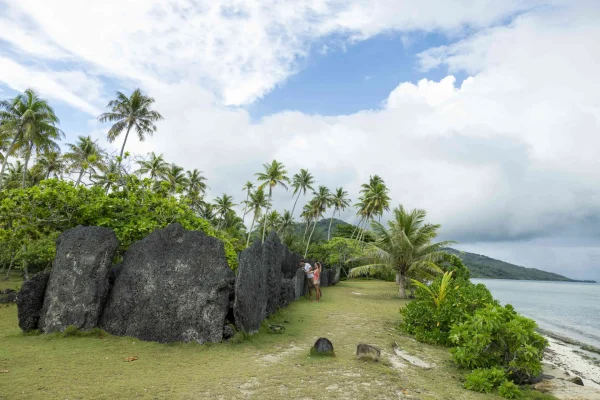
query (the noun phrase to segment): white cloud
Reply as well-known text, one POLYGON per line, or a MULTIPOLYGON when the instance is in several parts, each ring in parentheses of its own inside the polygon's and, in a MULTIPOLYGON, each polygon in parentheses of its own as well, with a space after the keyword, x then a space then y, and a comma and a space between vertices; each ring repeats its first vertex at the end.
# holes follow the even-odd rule
MULTIPOLYGON (((169 7, 148 2, 127 2, 116 7, 109 1, 85 4, 63 1, 50 4, 24 0, 16 4, 38 24, 40 31, 87 67, 78 72, 27 67, 6 58, 0 59, 0 70, 9 65, 8 74, 0 76, 19 90, 33 81, 50 96, 95 115, 105 93, 94 74, 109 74, 118 79, 134 79, 157 100, 156 107, 166 117, 155 136, 140 146, 133 138, 127 149, 134 151, 154 151, 187 168, 205 170, 214 196, 226 192, 242 199, 241 185, 273 157, 284 162, 292 174, 300 168, 309 168, 323 185, 344 187, 354 196, 370 174, 380 174, 388 181, 394 202, 429 210, 431 220, 443 224, 443 236, 467 242, 494 243, 511 251, 511 262, 528 248, 510 243, 547 236, 585 239, 597 245, 600 225, 594 218, 600 210, 600 195, 597 150, 600 146, 600 82, 597 77, 600 53, 593 51, 600 40, 599 7, 591 2, 579 2, 557 12, 552 8, 533 9, 507 26, 495 26, 501 18, 539 4, 525 1, 489 2, 395 2, 329 2, 316 0, 301 2, 234 2, 192 6, 191 2, 171 2, 169 7), (251 103, 295 72, 297 58, 306 56, 313 41, 341 31, 356 41, 389 30, 438 30, 459 35, 453 45, 424 51, 420 56, 421 68, 448 68, 446 79, 399 83, 383 101, 383 109, 331 117, 284 111, 253 123, 247 111, 222 105, 251 103), (466 74, 473 76, 459 84, 454 77, 466 74), (50 6, 56 18, 47 18, 50 6)), ((536 242, 536 256, 524 258, 529 266, 546 267, 541 261, 545 244, 536 242)), ((278 190, 275 194, 278 208, 292 208, 291 194, 278 190)), ((570 254, 556 251, 553 267, 557 271, 570 254)), ((578 247, 582 261, 589 248, 578 247)), ((582 277, 591 270, 581 269, 573 276, 582 277)), ((23 46, 24 52, 45 53, 23 46)))

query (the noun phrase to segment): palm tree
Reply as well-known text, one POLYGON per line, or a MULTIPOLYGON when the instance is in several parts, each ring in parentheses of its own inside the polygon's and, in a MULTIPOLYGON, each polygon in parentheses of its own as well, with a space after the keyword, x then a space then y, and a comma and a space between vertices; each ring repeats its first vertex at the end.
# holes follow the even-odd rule
POLYGON ((94 186, 98 186, 104 188, 107 195, 109 191, 118 187, 119 177, 119 167, 117 163, 113 160, 111 160, 106 167, 102 169, 103 174, 94 173, 91 177, 92 182, 94 183, 94 186))
POLYGON ((45 178, 42 179, 49 179, 51 175, 58 179, 62 174, 63 170, 65 169, 65 165, 64 160, 61 155, 59 151, 51 151, 43 154, 38 158, 37 163, 41 168, 41 172, 45 178))
POLYGON ((382 178, 377 175, 375 175, 370 178, 369 184, 363 184, 360 193, 359 202, 355 204, 358 209, 357 215, 360 217, 358 227, 357 225, 358 235, 357 240, 362 240, 361 235, 363 238, 370 220, 372 220, 374 216, 382 216, 384 211, 388 211, 391 199, 389 195, 389 191, 382 178), (360 227, 364 224, 364 228, 361 231, 360 227))
MULTIPOLYGON (((264 172, 255 174, 258 178, 258 182, 264 182, 258 187, 260 188, 269 187, 269 192, 267 208, 265 214, 268 214, 272 198, 272 191, 275 186, 280 185, 288 190, 286 183, 290 184, 290 180, 287 176, 287 172, 283 164, 273 160, 272 164, 263 164, 264 172)), ((266 219, 263 225, 262 241, 264 244, 266 230, 266 219)))
POLYGON ((251 193, 249 203, 249 208, 253 213, 253 218, 251 226, 248 234, 246 246, 249 244, 250 236, 252 233, 255 221, 260 217, 263 208, 269 208, 269 202, 265 195, 263 187, 259 187, 255 192, 251 193))
POLYGON ((75 186, 78 186, 85 172, 89 170, 90 174, 96 174, 96 168, 101 170, 104 168, 103 159, 103 152, 95 141, 92 140, 90 136, 79 136, 78 141, 74 144, 67 144, 70 150, 70 151, 64 154, 64 158, 69 164, 69 171, 78 171, 79 173, 75 186))
POLYGON ((312 186, 315 182, 314 177, 309 173, 307 169, 301 169, 299 173, 293 176, 292 186, 294 189, 293 195, 297 195, 296 199, 293 206, 291 213, 293 217, 293 215, 296 205, 301 194, 306 195, 308 189, 314 191, 314 188, 312 186))
POLYGON ((224 225, 223 229, 232 237, 237 239, 242 240, 245 233, 245 227, 241 218, 231 209, 225 216, 224 221, 224 225))
POLYGON ((203 176, 203 172, 196 169, 194 170, 186 172, 187 181, 187 185, 186 189, 188 198, 203 197, 206 192, 207 186, 206 182, 206 177, 203 176))
POLYGON ((237 205, 233 203, 233 197, 225 194, 215 200, 215 204, 214 209, 216 213, 220 218, 221 220, 217 226, 220 227, 226 216, 233 208, 233 207, 237 205))
POLYGON ((285 209, 280 219, 279 226, 277 230, 278 233, 282 232, 282 235, 285 235, 289 229, 293 226, 293 217, 291 212, 285 209))
POLYGON ((305 226, 305 231, 303 237, 303 242, 305 241, 308 230, 310 226, 310 223, 312 219, 312 207, 310 203, 310 202, 303 206, 303 210, 301 214, 302 219, 304 220, 305 226))
POLYGON ((127 131, 122 145, 118 161, 120 167, 122 160, 125 147, 131 129, 134 128, 139 140, 143 141, 146 136, 150 136, 158 129, 154 123, 163 119, 160 113, 151 108, 156 99, 144 95, 139 88, 134 90, 129 98, 121 92, 116 93, 117 98, 109 102, 107 106, 112 111, 99 115, 98 120, 103 123, 108 122, 114 123, 108 133, 108 140, 112 143, 123 131, 127 131))
POLYGON ((148 174, 150 178, 155 181, 163 177, 165 173, 168 169, 169 165, 163 158, 162 154, 157 156, 153 151, 150 155, 148 160, 138 160, 137 163, 140 167, 136 172, 136 174, 141 175, 148 174))
POLYGON ((425 210, 415 209, 408 213, 402 205, 393 210, 394 218, 388 222, 388 230, 378 221, 371 221, 371 225, 376 237, 376 242, 368 244, 362 259, 369 263, 351 270, 349 276, 354 277, 365 275, 372 275, 376 272, 388 271, 392 270, 396 272, 400 298, 406 298, 406 284, 407 278, 421 276, 430 279, 434 276, 443 272, 436 263, 443 261, 446 253, 442 249, 456 242, 449 241, 431 243, 437 236, 440 225, 425 223, 426 214, 425 210))
POLYGON ((24 165, 20 160, 16 160, 14 164, 9 164, 7 171, 3 175, 5 188, 17 188, 19 185, 19 181, 23 175, 24 165))
POLYGON ((333 205, 333 212, 331 217, 329 226, 328 231, 328 242, 330 239, 330 235, 332 223, 334 217, 336 212, 340 213, 350 206, 351 201, 348 197, 348 192, 341 187, 338 187, 335 192, 330 195, 330 204, 333 205))
POLYGON ((276 210, 272 210, 272 211, 265 215, 266 222, 267 228, 269 231, 274 230, 276 230, 279 226, 281 222, 281 216, 276 210))
POLYGON ((245 217, 248 211, 249 201, 249 197, 252 189, 253 190, 254 189, 254 185, 251 181, 247 181, 242 190, 247 192, 247 196, 245 201, 242 203, 244 203, 244 207, 243 220, 245 224, 245 217))
POLYGON ((200 202, 199 205, 198 209, 198 213, 199 217, 204 219, 206 220, 213 225, 215 220, 216 216, 213 205, 209 203, 204 202, 200 202))
POLYGON ((0 130, 2 134, 9 136, 12 140, 5 154, 0 173, 0 189, 3 183, 2 181, 8 158, 20 149, 25 159, 22 176, 22 184, 24 188, 27 172, 27 168, 33 149, 39 154, 50 151, 58 151, 59 147, 55 141, 64 137, 63 132, 57 127, 59 120, 46 100, 41 99, 32 89, 27 89, 24 93, 18 95, 10 101, 0 101, 0 130))
POLYGON ((168 182, 168 190, 171 195, 175 194, 182 191, 187 185, 187 179, 184 172, 183 168, 175 164, 170 164, 168 169, 165 172, 163 176, 163 182, 168 182))
POLYGON ((328 188, 324 186, 319 186, 318 190, 314 192, 314 196, 310 203, 311 209, 311 215, 314 221, 312 229, 308 239, 305 253, 303 257, 306 257, 312 236, 316 227, 317 223, 330 204, 330 193, 328 188))

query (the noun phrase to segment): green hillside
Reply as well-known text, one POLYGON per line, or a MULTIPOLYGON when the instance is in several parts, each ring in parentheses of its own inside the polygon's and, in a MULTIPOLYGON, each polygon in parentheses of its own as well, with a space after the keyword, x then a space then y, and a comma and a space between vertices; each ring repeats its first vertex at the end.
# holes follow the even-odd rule
MULTIPOLYGON (((317 222, 311 241, 314 242, 326 241, 330 220, 329 218, 323 219, 317 222)), ((332 222, 331 229, 331 235, 333 238, 333 235, 337 226, 350 225, 344 221, 334 218, 332 222)), ((294 225, 295 232, 300 235, 304 235, 306 227, 306 223, 298 223, 294 225)), ((310 234, 309 230, 306 237, 310 234)), ((312 223, 309 228, 312 229, 312 223)))
POLYGON ((568 281, 573 282, 574 280, 561 275, 533 268, 527 268, 491 258, 486 256, 467 252, 463 252, 453 249, 446 249, 447 252, 459 256, 470 270, 472 278, 503 279, 528 280, 555 281, 568 281))

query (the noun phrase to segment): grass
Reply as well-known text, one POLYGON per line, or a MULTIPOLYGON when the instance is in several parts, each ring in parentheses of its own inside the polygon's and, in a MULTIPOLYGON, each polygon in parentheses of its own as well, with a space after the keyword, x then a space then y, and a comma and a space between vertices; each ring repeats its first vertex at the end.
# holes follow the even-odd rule
POLYGON ((0 375, 0 399, 106 399, 125 398, 148 399, 241 399, 254 398, 265 400, 285 398, 328 399, 389 399, 410 398, 429 399, 500 399, 495 395, 475 393, 464 389, 461 380, 464 374, 452 365, 448 349, 419 343, 395 330, 399 310, 404 302, 394 297, 397 291, 393 282, 351 280, 323 290, 324 297, 320 303, 301 300, 280 311, 270 319, 256 336, 238 335, 234 342, 206 345, 176 343, 165 345, 124 337, 114 337, 97 330, 89 334, 79 334, 71 328, 67 334, 41 335, 24 335, 18 330, 15 305, 0 308, 0 370, 10 370, 0 375), (408 364, 398 370, 390 360, 394 341, 405 351, 436 365, 432 370, 424 370, 408 364), (374 363, 357 360, 355 354, 357 343, 368 343, 382 349, 382 361, 374 363), (326 337, 333 342, 336 357, 310 357, 310 348, 319 337, 326 337), (278 324, 286 327, 283 334, 269 334, 268 324, 278 324))
POLYGON ((4 280, 6 276, 6 272, 0 273, 0 290, 7 289, 13 289, 17 290, 20 286, 22 282, 22 280, 21 275, 17 272, 11 271, 10 275, 8 280, 4 280))

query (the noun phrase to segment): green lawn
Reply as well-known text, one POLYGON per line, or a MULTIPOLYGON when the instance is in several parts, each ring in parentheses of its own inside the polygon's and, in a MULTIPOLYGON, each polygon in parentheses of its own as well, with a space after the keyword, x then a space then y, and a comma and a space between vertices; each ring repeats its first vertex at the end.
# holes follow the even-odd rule
POLYGON ((396 288, 395 283, 353 280, 323 290, 324 297, 321 303, 300 300, 280 312, 269 321, 287 326, 286 333, 278 335, 262 332, 239 343, 225 343, 212 345, 180 344, 166 345, 113 336, 93 337, 25 336, 18 330, 16 305, 0 307, 0 370, 10 370, 0 374, 0 399, 111 399, 122 398, 163 399, 296 399, 390 399, 409 398, 432 399, 500 399, 496 396, 479 394, 462 389, 460 380, 462 373, 453 366, 447 349, 418 343, 396 331, 398 309, 405 303, 395 298, 396 288), (387 355, 391 355, 394 340, 406 351, 436 365, 432 370, 423 370, 413 366, 395 367, 386 358, 381 364, 355 360, 356 344, 363 342, 379 346, 387 355), (308 351, 316 339, 323 336, 333 341, 336 358, 311 358, 308 351), (138 361, 125 362, 126 357, 138 356, 138 361))

